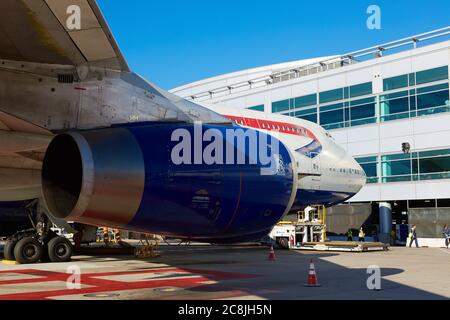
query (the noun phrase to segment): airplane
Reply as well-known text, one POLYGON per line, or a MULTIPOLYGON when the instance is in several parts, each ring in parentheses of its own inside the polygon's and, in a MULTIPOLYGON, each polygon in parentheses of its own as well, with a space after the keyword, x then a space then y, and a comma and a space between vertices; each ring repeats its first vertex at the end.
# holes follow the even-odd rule
POLYGON ((334 205, 344 202, 359 192, 366 182, 365 173, 358 163, 337 144, 329 133, 317 124, 300 119, 248 110, 234 110, 216 106, 208 106, 185 100, 158 87, 131 71, 95 0, 1 0, 0 8, 0 201, 38 200, 39 215, 33 229, 18 232, 7 240, 4 250, 5 258, 23 263, 69 261, 73 252, 72 243, 49 230, 47 218, 53 221, 71 221, 85 227, 102 226, 211 243, 237 243, 260 239, 271 231, 273 226, 290 212, 315 204, 334 205), (74 4, 80 10, 80 26, 75 29, 67 22, 74 4))

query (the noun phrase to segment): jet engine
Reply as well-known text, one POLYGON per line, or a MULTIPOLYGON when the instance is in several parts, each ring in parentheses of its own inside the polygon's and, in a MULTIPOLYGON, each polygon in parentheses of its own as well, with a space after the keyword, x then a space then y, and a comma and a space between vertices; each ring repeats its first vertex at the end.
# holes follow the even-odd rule
POLYGON ((106 226, 140 232, 160 234, 200 240, 242 239, 268 230, 289 211, 296 193, 295 162, 286 146, 276 138, 254 130, 229 125, 166 124, 137 124, 94 130, 69 132, 56 136, 48 147, 43 164, 42 175, 43 198, 51 215, 70 221, 99 226, 106 226))

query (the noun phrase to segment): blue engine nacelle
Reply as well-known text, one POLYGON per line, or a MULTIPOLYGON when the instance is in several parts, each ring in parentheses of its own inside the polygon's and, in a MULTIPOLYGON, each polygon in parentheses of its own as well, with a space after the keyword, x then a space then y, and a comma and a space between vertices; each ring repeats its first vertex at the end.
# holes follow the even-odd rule
POLYGON ((254 130, 231 126, 179 124, 142 124, 104 129, 64 133, 54 138, 47 150, 42 168, 42 184, 44 200, 51 214, 58 218, 92 225, 112 227, 147 233, 167 235, 182 238, 219 242, 237 241, 241 238, 247 240, 253 235, 266 232, 288 212, 295 197, 295 192, 292 157, 286 147, 276 139, 254 130))

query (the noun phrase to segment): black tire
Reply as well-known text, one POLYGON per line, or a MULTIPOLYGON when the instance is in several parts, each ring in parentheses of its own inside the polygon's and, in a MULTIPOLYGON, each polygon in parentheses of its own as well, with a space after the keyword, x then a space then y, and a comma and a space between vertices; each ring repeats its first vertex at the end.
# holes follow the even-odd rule
POLYGON ((43 250, 42 246, 39 241, 31 237, 25 237, 18 241, 14 249, 15 260, 21 264, 30 264, 38 262, 41 259, 43 250))
POLYGON ((281 238, 278 240, 278 244, 280 248, 285 249, 289 249, 289 239, 287 238, 281 238))
POLYGON ((8 240, 5 245, 4 248, 4 259, 7 260, 14 261, 15 259, 14 253, 14 249, 18 241, 16 240, 8 240))
POLYGON ((51 261, 48 255, 48 244, 44 243, 43 248, 43 252, 41 258, 41 262, 43 263, 47 263, 51 262, 51 261))
POLYGON ((51 262, 66 262, 70 261, 73 253, 73 247, 71 243, 68 239, 61 237, 56 237, 52 239, 51 239, 48 244, 48 256, 51 262))

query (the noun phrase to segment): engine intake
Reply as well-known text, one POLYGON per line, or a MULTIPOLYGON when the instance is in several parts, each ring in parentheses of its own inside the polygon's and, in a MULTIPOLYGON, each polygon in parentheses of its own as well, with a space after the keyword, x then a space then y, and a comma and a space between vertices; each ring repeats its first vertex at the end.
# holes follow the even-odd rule
POLYGON ((74 132, 57 136, 50 145, 45 156, 42 173, 43 192, 45 201, 49 210, 55 217, 95 225, 125 226, 138 210, 144 190, 145 172, 143 155, 137 142, 129 131, 123 128, 115 128, 114 129, 80 132, 74 132))

